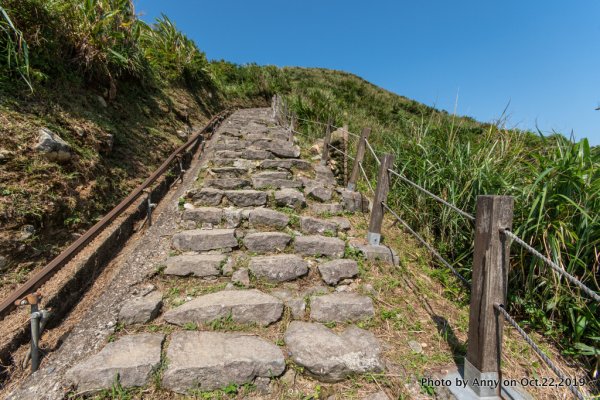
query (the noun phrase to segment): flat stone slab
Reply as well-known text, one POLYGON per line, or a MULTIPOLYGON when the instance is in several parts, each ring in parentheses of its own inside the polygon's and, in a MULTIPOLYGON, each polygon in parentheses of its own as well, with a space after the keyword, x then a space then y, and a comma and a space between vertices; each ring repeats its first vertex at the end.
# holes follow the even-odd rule
POLYGON ((123 388, 145 386, 150 380, 154 371, 161 362, 161 347, 165 335, 158 334, 143 333, 125 336, 105 346, 101 351, 66 371, 65 379, 75 385, 78 393, 84 393, 112 388, 116 381, 116 377, 123 388))
POLYGON ((389 247, 384 245, 372 245, 364 244, 353 241, 354 242, 349 242, 351 246, 359 250, 364 256, 368 260, 374 261, 379 260, 391 264, 398 266, 399 264, 399 259, 395 251, 389 247))
POLYGON ((257 278, 261 278, 276 282, 291 281, 307 274, 308 272, 308 263, 299 256, 285 254, 281 255, 256 257, 252 258, 249 263, 249 269, 257 278))
POLYGON ((224 194, 224 192, 218 189, 210 188, 203 188, 200 190, 195 192, 192 196, 192 198, 194 205, 207 206, 216 206, 220 204, 224 194))
POLYGON ((236 206, 240 207, 261 206, 266 204, 267 200, 267 193, 263 191, 251 190, 238 190, 236 191, 232 190, 225 192, 225 196, 230 202, 236 206))
POLYGON ((342 204, 336 203, 313 203, 308 206, 310 210, 317 214, 336 214, 340 213, 344 211, 342 204))
POLYGON ((324 256, 339 257, 343 256, 345 249, 345 242, 337 238, 321 236, 319 235, 312 235, 308 236, 304 236, 296 237, 294 244, 295 252, 307 256, 324 256))
POLYGON ((203 230, 198 229, 194 230, 183 231, 173 235, 172 244, 175 249, 186 251, 204 251, 225 248, 230 248, 237 247, 238 243, 234 235, 234 229, 221 229, 203 230))
POLYGON ((344 279, 354 278, 359 272, 358 265, 356 261, 349 259, 339 259, 331 261, 319 265, 318 269, 324 282, 330 285, 335 285, 344 279))
POLYGON ((338 225, 334 222, 320 219, 308 216, 304 216, 300 218, 300 229, 303 233, 310 234, 324 234, 326 231, 335 236, 337 235, 338 225))
POLYGON ((299 159, 284 159, 282 160, 265 160, 260 163, 259 168, 264 169, 268 169, 281 168, 289 170, 296 168, 302 170, 307 170, 311 168, 311 163, 307 161, 299 159))
POLYGON ((331 200, 333 193, 332 189, 319 186, 313 186, 315 187, 306 188, 305 193, 308 197, 316 200, 322 202, 326 202, 331 200))
POLYGON ((209 223, 217 225, 221 223, 221 220, 223 216, 223 211, 221 208, 213 207, 201 207, 197 208, 189 209, 184 210, 182 217, 183 220, 189 220, 193 221, 197 223, 209 223))
POLYGON ((204 179, 204 186, 224 190, 229 190, 251 188, 252 183, 249 179, 239 178, 225 178, 221 179, 204 179))
POLYGON ((209 170, 209 174, 214 174, 218 178, 236 178, 244 175, 248 172, 246 168, 230 167, 217 167, 209 170))
POLYGON ((284 250, 291 240, 291 236, 282 232, 257 232, 248 234, 244 237, 243 242, 248 251, 259 253, 280 252, 284 250))
POLYGON ((253 148, 248 148, 242 152, 241 157, 246 159, 253 160, 262 160, 269 159, 273 158, 273 154, 270 152, 266 150, 253 148))
POLYGON ((278 228, 282 229, 286 227, 289 222, 289 217, 285 214, 277 211, 264 208, 257 208, 250 211, 249 214, 249 222, 254 226, 264 226, 278 228))
POLYGON ((341 381, 352 375, 370 372, 377 373, 384 371, 384 364, 380 355, 381 351, 379 343, 372 333, 353 326, 349 327, 338 335, 321 324, 296 321, 292 321, 284 335, 284 339, 292 360, 298 365, 304 367, 306 372, 319 380, 332 383, 341 381))
POLYGON ((266 326, 280 319, 283 311, 283 301, 255 289, 251 290, 229 290, 212 293, 201 296, 169 311, 164 314, 165 321, 178 325, 183 325, 187 323, 205 324, 217 319, 230 317, 236 323, 254 323, 266 326))
POLYGON ((184 254, 184 255, 169 257, 166 261, 166 267, 164 271, 165 275, 187 276, 206 277, 215 277, 221 275, 221 268, 227 260, 227 256, 220 254, 196 254, 188 255, 184 254))
POLYGON ((268 378, 280 376, 285 371, 285 359, 280 348, 257 336, 237 333, 205 332, 182 331, 173 333, 166 355, 168 360, 168 366, 164 374, 162 385, 166 388, 177 393, 186 394, 192 389, 198 389, 202 391, 209 391, 223 388, 231 384, 242 385, 246 383, 252 383, 255 378, 268 378))
POLYGON ((276 204, 280 206, 285 206, 293 208, 298 209, 302 208, 306 203, 306 201, 303 194, 297 190, 289 188, 285 188, 287 189, 282 189, 275 192, 274 196, 276 204))
POLYGON ((333 217, 328 220, 334 222, 338 226, 338 230, 343 231, 347 231, 351 229, 351 224, 349 220, 347 218, 343 217, 333 217))
POLYGON ((374 307, 371 297, 363 296, 353 293, 341 292, 320 296, 311 297, 311 310, 310 315, 311 319, 320 322, 351 322, 363 320, 370 318, 374 316, 374 307))
POLYGON ((144 296, 136 297, 124 303, 119 312, 118 321, 126 325, 139 324, 147 323, 157 317, 162 306, 162 293, 157 291, 152 291, 144 296))

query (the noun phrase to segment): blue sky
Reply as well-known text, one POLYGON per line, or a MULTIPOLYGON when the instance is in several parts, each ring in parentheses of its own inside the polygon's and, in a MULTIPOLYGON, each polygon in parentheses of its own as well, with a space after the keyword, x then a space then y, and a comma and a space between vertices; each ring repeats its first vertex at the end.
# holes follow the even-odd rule
POLYGON ((551 0, 545 1, 393 1, 313 0, 293 1, 257 0, 251 1, 135 0, 137 11, 148 22, 164 12, 212 59, 225 59, 231 62, 331 68, 351 72, 393 92, 453 112, 457 103, 457 113, 485 121, 496 120, 510 101, 508 125, 526 129, 538 127, 544 132, 557 131, 567 135, 573 131, 577 138, 588 137, 593 144, 600 145, 600 111, 594 111, 600 104, 600 0, 582 0, 567 2, 551 0))

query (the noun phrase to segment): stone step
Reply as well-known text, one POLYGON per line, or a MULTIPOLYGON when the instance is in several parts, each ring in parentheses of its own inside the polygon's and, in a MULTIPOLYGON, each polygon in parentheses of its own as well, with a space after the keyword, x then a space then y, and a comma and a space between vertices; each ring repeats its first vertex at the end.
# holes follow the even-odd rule
POLYGON ((238 243, 234 233, 234 229, 221 229, 203 230, 198 229, 194 230, 190 230, 177 233, 173 236, 172 243, 173 248, 184 251, 204 251, 220 249, 229 249, 237 247, 238 243))
POLYGON ((189 331, 173 333, 166 355, 169 362, 162 381, 162 386, 172 391, 183 394, 188 394, 191 389, 199 389, 205 392, 223 388, 231 384, 241 385, 252 382, 257 378, 272 378, 281 375, 285 369, 285 360, 281 349, 258 336, 235 333, 205 332, 194 332, 189 331))
POLYGON ((303 295, 298 293, 294 293, 289 290, 283 289, 279 289, 271 292, 270 294, 280 299, 284 302, 285 306, 289 308, 291 315, 293 319, 304 319, 305 315, 306 307, 306 303, 303 295))
POLYGON ((302 236, 296 237, 294 244, 294 249, 296 253, 307 256, 322 256, 339 257, 343 256, 345 249, 345 242, 337 238, 321 236, 319 235, 311 235, 309 236, 302 236))
POLYGON ((260 163, 258 167, 262 169, 273 169, 280 168, 288 170, 292 170, 294 168, 301 170, 308 170, 313 166, 310 162, 303 160, 299 159, 289 158, 290 159, 272 160, 265 160, 260 163))
POLYGON ((359 192, 352 191, 345 189, 341 191, 341 193, 343 206, 346 211, 353 212, 368 212, 370 208, 370 203, 368 199, 363 195, 359 192))
POLYGON ((282 255, 255 257, 251 258, 249 265, 249 269, 257 278, 261 278, 276 282, 281 282, 294 280, 308 273, 308 264, 305 260, 298 256, 286 254, 282 255))
POLYGON ((300 209, 306 205, 306 202, 303 194, 297 190, 292 188, 285 188, 274 192, 274 196, 275 202, 278 206, 286 207, 290 207, 296 209, 300 209))
POLYGON ((224 178, 222 179, 205 179, 203 183, 205 188, 214 188, 223 190, 246 189, 252 187, 252 182, 250 179, 238 178, 224 178))
POLYGON ((218 319, 231 317, 233 322, 249 324, 254 323, 265 326, 280 320, 283 310, 283 302, 272 296, 255 289, 249 290, 227 290, 204 295, 168 311, 164 315, 165 321, 178 325, 183 325, 187 323, 206 324, 218 319))
POLYGON ((300 228, 301 232, 308 234, 323 234, 328 231, 331 235, 337 236, 338 225, 334 222, 320 219, 308 216, 304 216, 300 218, 300 228))
POLYGON ((352 278, 358 275, 359 271, 357 262, 350 259, 338 259, 318 265, 318 269, 323 280, 323 281, 329 285, 337 285, 341 280, 352 278))
POLYGON ((164 273, 165 275, 186 276, 192 276, 205 278, 208 277, 216 277, 221 275, 222 266, 226 263, 228 256, 221 254, 186 254, 177 256, 170 257, 165 261, 166 266, 164 273))
POLYGON ((298 321, 292 321, 283 337, 293 362, 305 369, 308 374, 324 382, 340 382, 353 374, 372 373, 379 373, 384 371, 384 364, 381 358, 381 351, 379 343, 373 334, 354 326, 349 327, 338 335, 320 323, 310 323, 298 321))
POLYGON ((289 219, 288 215, 277 211, 264 208, 256 208, 249 212, 249 221, 252 226, 259 226, 272 227, 282 229, 286 227, 289 223, 289 219))
POLYGON ((309 210, 315 213, 320 215, 327 214, 336 214, 340 213, 344 211, 343 205, 339 203, 313 203, 309 205, 309 210))
POLYGON ((243 238, 243 242, 248 251, 259 253, 279 252, 283 252, 292 239, 290 235, 282 232, 256 232, 248 234, 243 238))
POLYGON ((311 297, 311 310, 310 315, 311 319, 320 322, 353 322, 367 319, 374 316, 374 307, 371 297, 363 296, 353 293, 334 293, 329 295, 311 297))
POLYGON ((223 216, 223 211, 221 208, 213 207, 200 207, 196 208, 190 209, 185 209, 182 215, 182 220, 188 220, 193 221, 199 224, 206 223, 214 224, 216 225, 220 224, 223 216))
POLYGON ((194 205, 201 206, 218 206, 221 202, 224 195, 224 191, 212 188, 203 188, 199 190, 190 191, 189 195, 191 195, 192 199, 194 205))
POLYGON ((234 167, 214 167, 208 170, 208 174, 216 177, 221 179, 226 178, 238 178, 243 176, 248 173, 248 169, 244 168, 234 167))
POLYGON ((65 372, 65 379, 76 387, 77 393, 82 394, 114 387, 116 377, 118 376, 120 386, 124 388, 144 386, 149 383, 154 371, 161 362, 161 347, 165 335, 145 333, 125 336, 105 346, 100 352, 77 364, 65 372))
POLYGON ((225 197, 233 204, 238 207, 262 206, 267 203, 267 193, 263 191, 251 190, 231 190, 225 192, 225 197))
POLYGON ((273 154, 270 152, 266 150, 254 148, 252 145, 251 147, 247 148, 248 149, 243 150, 239 158, 241 158, 251 160, 261 160, 270 159, 274 158, 273 154))

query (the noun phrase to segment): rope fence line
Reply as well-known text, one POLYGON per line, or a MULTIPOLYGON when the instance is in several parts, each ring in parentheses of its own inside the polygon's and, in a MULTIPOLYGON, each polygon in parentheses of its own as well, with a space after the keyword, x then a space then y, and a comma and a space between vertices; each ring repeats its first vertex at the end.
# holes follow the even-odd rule
POLYGON ((365 171, 363 167, 362 162, 359 162, 358 165, 361 172, 364 178, 367 183, 372 194, 375 194, 375 192, 365 171))
MULTIPOLYGON (((514 327, 528 344, 556 375, 563 380, 568 380, 565 384, 577 399, 585 399, 576 386, 569 384, 568 379, 563 373, 545 354, 509 314, 497 299, 492 308, 501 313, 510 325, 514 327)), ((588 296, 594 300, 600 303, 600 295, 567 272, 556 263, 543 255, 507 229, 502 229, 501 232, 548 265, 555 271, 565 277, 569 282, 578 287, 588 296)), ((370 151, 380 168, 387 168, 387 172, 397 177, 411 186, 431 197, 438 202, 446 206, 472 222, 477 221, 474 216, 452 204, 412 181, 396 171, 382 166, 382 161, 369 141, 365 140, 365 145, 370 151)), ((471 283, 464 277, 445 259, 441 256, 439 252, 414 230, 395 212, 382 200, 380 205, 388 211, 421 243, 426 247, 439 262, 450 270, 461 282, 467 290, 471 292, 471 283)), ((377 195, 370 181, 360 158, 356 163, 372 194, 377 195)), ((328 144, 333 150, 353 159, 349 154, 332 145, 328 144)), ((327 124, 300 118, 295 119, 327 126, 327 124)), ((344 129, 349 134, 356 137, 361 137, 344 129)), ((333 125, 329 125, 334 128, 343 129, 333 125)))
POLYGON ((565 277, 570 282, 581 289, 584 293, 597 302, 600 302, 600 296, 594 291, 566 271, 557 264, 545 256, 529 245, 508 229, 501 229, 501 232, 512 239, 531 254, 543 261, 555 271, 565 277))
MULTIPOLYGON (((506 320, 523 338, 535 352, 563 382, 568 382, 569 378, 560 370, 540 348, 533 340, 518 324, 507 312, 503 305, 498 304, 494 304, 494 308, 502 314, 506 320)), ((581 392, 577 388, 570 384, 565 383, 571 392, 580 400, 585 400, 585 398, 581 392)))
POLYGON ((334 146, 330 144, 327 146, 329 147, 351 159, 352 160, 354 160, 354 157, 351 156, 345 152, 334 146))
POLYGON ((453 272, 456 276, 463 284, 469 292, 471 288, 471 283, 465 278, 445 259, 426 241, 417 233, 401 218, 384 202, 382 202, 383 207, 387 209, 403 226, 425 246, 439 261, 453 272))
POLYGON ((448 202, 424 188, 415 183, 394 170, 388 169, 389 172, 399 178, 403 181, 411 185, 421 191, 425 193, 433 198, 437 201, 447 206, 457 212, 471 221, 475 221, 475 217, 472 215, 460 209, 452 204, 448 202))
POLYGON ((379 158, 376 153, 367 139, 365 139, 365 143, 368 148, 372 154, 376 161, 378 165, 381 165, 381 162, 379 158))

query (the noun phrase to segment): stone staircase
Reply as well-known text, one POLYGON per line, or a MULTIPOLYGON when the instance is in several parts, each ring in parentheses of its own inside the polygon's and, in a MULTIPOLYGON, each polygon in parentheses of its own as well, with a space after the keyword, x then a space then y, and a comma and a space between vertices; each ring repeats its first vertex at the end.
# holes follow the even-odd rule
MULTIPOLYGON (((180 394, 217 390, 232 385, 253 384, 263 397, 276 398, 273 388, 276 382, 297 373, 326 383, 342 382, 357 374, 384 372, 386 364, 382 356, 382 345, 372 332, 357 327, 356 323, 372 318, 375 312, 372 298, 353 283, 360 271, 355 255, 397 263, 396 255, 386 246, 370 246, 356 240, 348 240, 347 231, 352 227, 345 214, 365 211, 369 205, 361 194, 339 188, 329 167, 301 159, 301 150, 289 132, 274 124, 270 109, 239 110, 225 121, 207 144, 204 164, 195 184, 181 201, 180 231, 171 236, 171 253, 156 269, 156 274, 148 279, 147 290, 138 291, 135 296, 123 299, 119 314, 119 333, 97 353, 72 366, 64 375, 77 394, 114 387, 116 377, 123 388, 149 385, 153 379, 160 379, 161 388, 180 394)), ((387 398, 382 391, 370 398, 387 398)))

